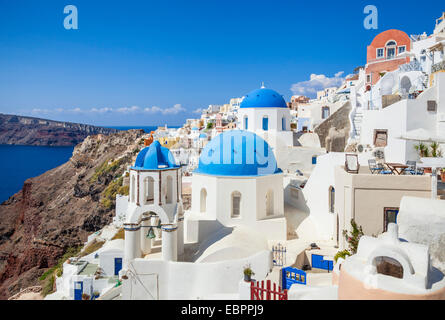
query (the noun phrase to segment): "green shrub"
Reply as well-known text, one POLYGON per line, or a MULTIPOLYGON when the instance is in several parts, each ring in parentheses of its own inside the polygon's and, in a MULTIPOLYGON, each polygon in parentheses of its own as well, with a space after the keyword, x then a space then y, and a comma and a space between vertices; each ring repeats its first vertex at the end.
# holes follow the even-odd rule
POLYGON ((42 290, 42 294, 44 297, 49 294, 53 292, 54 287, 55 277, 53 274, 52 276, 48 278, 48 279, 43 286, 42 290))
POLYGON ((129 194, 129 186, 122 186, 120 187, 119 188, 117 193, 119 193, 117 194, 128 196, 129 194))
POLYGON ((59 278, 63 273, 63 263, 68 259, 77 255, 80 251, 82 247, 83 246, 79 246, 77 247, 70 247, 66 250, 64 254, 58 261, 56 265, 50 268, 41 275, 39 279, 40 281, 44 281, 49 275, 53 275, 55 272, 59 278))
POLYGON ((102 247, 104 245, 105 241, 97 241, 95 238, 91 243, 87 245, 84 249, 79 255, 79 257, 82 257, 90 254, 96 251, 102 247))
POLYGON ((335 256, 334 257, 335 263, 337 263, 338 258, 341 258, 346 259, 346 257, 351 255, 351 254, 348 250, 345 250, 337 252, 335 256))
POLYGON ((129 187, 128 186, 122 187, 123 181, 123 177, 119 177, 121 178, 116 179, 111 182, 110 183, 102 193, 102 195, 101 204, 106 208, 111 209, 115 204, 115 200, 117 193, 121 194, 128 195, 129 191, 129 187))
POLYGON ((112 237, 112 240, 119 239, 125 239, 125 232, 123 228, 120 228, 116 234, 112 237))
POLYGON ((352 232, 348 235, 348 232, 345 230, 343 230, 343 234, 346 239, 348 243, 349 248, 348 249, 351 254, 355 254, 357 251, 358 246, 360 238, 364 235, 362 228, 362 227, 357 225, 354 219, 351 219, 352 232))
POLYGON ((100 177, 105 175, 109 173, 114 173, 119 167, 122 161, 122 158, 118 160, 112 161, 110 165, 108 160, 104 161, 100 167, 96 168, 94 175, 91 177, 90 182, 92 183, 96 182, 99 178, 100 177))

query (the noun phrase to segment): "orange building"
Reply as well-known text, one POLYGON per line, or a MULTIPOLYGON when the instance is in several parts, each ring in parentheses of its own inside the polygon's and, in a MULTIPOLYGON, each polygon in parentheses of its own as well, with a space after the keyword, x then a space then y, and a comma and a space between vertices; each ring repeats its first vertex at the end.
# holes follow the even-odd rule
POLYGON ((396 70, 399 66, 410 62, 410 58, 401 54, 405 52, 409 52, 411 49, 411 41, 408 35, 403 31, 392 29, 383 32, 377 35, 367 49, 366 81, 367 85, 374 84, 378 82, 382 75, 382 73, 388 72, 396 70))
POLYGON ((150 137, 144 140, 144 146, 150 146, 153 141, 154 138, 153 137, 154 131, 151 131, 150 136, 150 137))

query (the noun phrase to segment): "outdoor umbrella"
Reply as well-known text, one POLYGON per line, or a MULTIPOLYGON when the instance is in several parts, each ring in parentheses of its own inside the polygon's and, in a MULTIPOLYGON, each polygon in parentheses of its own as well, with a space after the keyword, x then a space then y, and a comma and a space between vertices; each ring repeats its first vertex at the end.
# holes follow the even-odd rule
POLYGON ((428 130, 421 128, 417 129, 411 130, 396 138, 400 139, 413 141, 434 142, 441 143, 445 143, 445 136, 438 136, 431 134, 428 130))

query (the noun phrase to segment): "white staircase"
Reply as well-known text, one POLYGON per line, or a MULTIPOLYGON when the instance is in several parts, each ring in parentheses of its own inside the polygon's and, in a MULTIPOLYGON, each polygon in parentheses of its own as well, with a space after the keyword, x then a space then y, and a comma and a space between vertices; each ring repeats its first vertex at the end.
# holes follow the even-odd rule
POLYGON ((361 129, 363 118, 363 112, 361 107, 357 107, 355 110, 355 112, 353 118, 353 125, 355 133, 355 139, 359 140, 361 133, 361 129))

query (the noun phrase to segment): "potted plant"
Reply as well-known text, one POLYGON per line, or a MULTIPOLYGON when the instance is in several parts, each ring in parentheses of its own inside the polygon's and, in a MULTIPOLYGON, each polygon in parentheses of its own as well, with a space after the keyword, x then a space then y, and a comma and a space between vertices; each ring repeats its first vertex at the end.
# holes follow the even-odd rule
POLYGON ((247 264, 244 268, 243 274, 244 272, 244 281, 248 282, 252 281, 251 280, 252 275, 256 275, 255 274, 251 268, 249 263, 248 266, 247 264))

